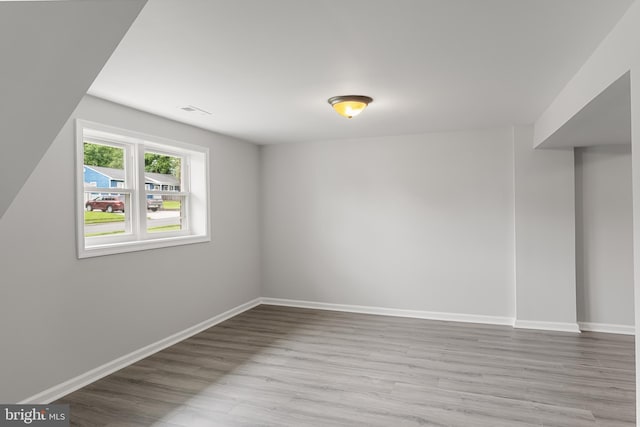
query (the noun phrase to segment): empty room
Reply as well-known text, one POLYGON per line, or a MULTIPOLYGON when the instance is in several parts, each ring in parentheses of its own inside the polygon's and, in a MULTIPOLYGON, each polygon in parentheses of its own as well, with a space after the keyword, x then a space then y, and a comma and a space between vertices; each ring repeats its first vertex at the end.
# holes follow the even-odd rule
POLYGON ((640 187, 640 3, 634 0, 56 0, 50 1, 0 1, 0 133, 3 158, 0 178, 0 425, 117 426, 568 426, 619 427, 637 424, 638 370, 635 361, 640 289, 640 187))

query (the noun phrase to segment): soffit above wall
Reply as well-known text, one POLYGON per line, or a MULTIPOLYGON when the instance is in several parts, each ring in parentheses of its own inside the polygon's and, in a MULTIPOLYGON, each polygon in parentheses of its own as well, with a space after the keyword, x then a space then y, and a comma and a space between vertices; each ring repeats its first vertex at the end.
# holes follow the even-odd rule
POLYGON ((617 144, 631 144, 631 110, 630 87, 630 73, 627 72, 591 101, 545 141, 537 147, 542 148, 555 148, 578 147, 617 144))

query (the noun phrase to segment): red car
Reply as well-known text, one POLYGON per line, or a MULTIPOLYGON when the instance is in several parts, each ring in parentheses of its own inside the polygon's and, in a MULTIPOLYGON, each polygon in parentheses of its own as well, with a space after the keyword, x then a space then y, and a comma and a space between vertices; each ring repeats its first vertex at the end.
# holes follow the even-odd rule
POLYGON ((124 202, 115 196, 99 196, 94 199, 86 202, 85 207, 87 211, 97 210, 101 210, 105 212, 109 212, 120 211, 124 212, 124 202))

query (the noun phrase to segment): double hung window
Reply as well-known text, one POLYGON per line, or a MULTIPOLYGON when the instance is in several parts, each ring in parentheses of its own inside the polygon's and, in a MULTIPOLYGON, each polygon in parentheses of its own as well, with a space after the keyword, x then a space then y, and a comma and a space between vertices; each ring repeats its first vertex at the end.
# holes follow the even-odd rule
POLYGON ((80 258, 207 241, 209 236, 208 148, 113 128, 77 120, 77 214, 78 254, 80 258))

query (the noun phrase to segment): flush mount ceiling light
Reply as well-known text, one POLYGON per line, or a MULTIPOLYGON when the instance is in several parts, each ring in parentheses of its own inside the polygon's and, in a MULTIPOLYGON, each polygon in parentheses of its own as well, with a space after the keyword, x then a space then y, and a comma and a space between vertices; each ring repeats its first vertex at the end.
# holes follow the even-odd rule
POLYGON ((344 96, 335 96, 328 99, 328 102, 340 115, 349 119, 361 113, 373 100, 371 97, 358 95, 348 95, 344 96))

